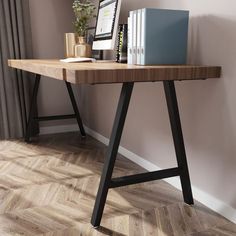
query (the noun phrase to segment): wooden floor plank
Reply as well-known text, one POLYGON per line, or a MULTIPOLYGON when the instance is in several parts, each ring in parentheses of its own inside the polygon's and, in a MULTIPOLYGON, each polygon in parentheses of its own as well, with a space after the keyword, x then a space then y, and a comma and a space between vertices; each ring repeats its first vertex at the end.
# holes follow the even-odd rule
MULTIPOLYGON (((123 187, 109 190, 108 196, 101 227, 97 229, 92 228, 90 221, 102 169, 106 147, 90 137, 83 139, 76 133, 66 133, 68 134, 47 135, 34 139, 31 144, 25 144, 22 140, 0 141, 0 236, 17 235, 68 236, 101 236, 105 235, 128 236, 203 236, 208 235, 231 236, 236 235, 236 225, 228 221, 199 203, 189 206, 183 203, 182 193, 163 181, 156 181, 123 187)), ((145 170, 118 154, 114 176, 119 176, 145 172, 145 170)))

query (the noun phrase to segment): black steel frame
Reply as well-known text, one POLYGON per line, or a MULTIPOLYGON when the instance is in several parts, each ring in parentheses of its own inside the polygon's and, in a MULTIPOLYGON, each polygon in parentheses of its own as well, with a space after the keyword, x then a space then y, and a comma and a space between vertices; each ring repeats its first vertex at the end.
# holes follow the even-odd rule
MULTIPOLYGON (((177 161, 177 167, 168 169, 120 177, 116 178, 112 178, 112 175, 121 138, 130 101, 134 85, 134 83, 132 82, 123 83, 115 118, 108 148, 106 155, 103 169, 99 187, 91 220, 91 224, 95 227, 99 227, 105 205, 108 192, 109 189, 156 180, 177 176, 180 177, 184 201, 188 204, 194 204, 188 168, 186 155, 179 113, 178 105, 175 88, 174 81, 164 81, 163 83, 172 133, 175 150, 177 161)), ((65 82, 74 111, 74 114, 53 116, 37 117, 35 115, 35 108, 37 105, 37 98, 41 75, 36 74, 29 114, 25 136, 25 141, 29 143, 31 134, 31 128, 34 121, 43 121, 76 118, 82 136, 85 137, 86 135, 78 108, 76 102, 70 82, 65 82)))
POLYGON ((31 133, 31 129, 34 121, 46 121, 53 120, 68 119, 75 118, 77 121, 80 131, 82 137, 86 137, 86 134, 83 125, 81 117, 79 112, 71 85, 69 82, 65 81, 68 93, 73 107, 74 113, 74 114, 65 115, 47 116, 41 117, 35 116, 35 109, 37 106, 37 98, 41 76, 42 75, 36 74, 35 77, 35 81, 31 101, 29 114, 26 128, 25 137, 24 135, 25 142, 30 142, 31 133))
POLYGON ((163 81, 164 87, 171 128, 178 166, 174 168, 127 176, 116 178, 112 178, 112 175, 121 138, 125 121, 134 84, 133 82, 123 83, 115 118, 108 148, 106 155, 103 169, 99 187, 91 220, 91 224, 95 227, 99 227, 101 220, 107 196, 109 188, 114 188, 134 184, 156 180, 177 176, 180 176, 181 183, 184 201, 188 204, 194 204, 191 187, 186 155, 182 131, 176 94, 174 81, 163 81))

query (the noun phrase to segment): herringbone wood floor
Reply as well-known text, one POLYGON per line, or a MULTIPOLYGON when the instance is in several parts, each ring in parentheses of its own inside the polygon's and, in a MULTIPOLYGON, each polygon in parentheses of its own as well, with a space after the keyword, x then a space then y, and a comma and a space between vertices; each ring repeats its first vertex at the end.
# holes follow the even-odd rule
MULTIPOLYGON (((30 235, 65 236, 116 235, 120 236, 129 235, 137 236, 150 235, 156 236, 213 235, 231 236, 236 234, 236 226, 220 216, 198 203, 193 207, 188 206, 183 203, 181 193, 163 181, 158 181, 119 188, 110 190, 107 201, 101 227, 97 230, 93 229, 89 223, 99 182, 106 147, 92 138, 81 139, 78 133, 52 135, 42 136, 30 144, 26 144, 21 141, 0 141, 0 236, 11 235, 30 235)), ((114 175, 119 176, 143 172, 144 170, 120 155, 117 160, 114 175)))

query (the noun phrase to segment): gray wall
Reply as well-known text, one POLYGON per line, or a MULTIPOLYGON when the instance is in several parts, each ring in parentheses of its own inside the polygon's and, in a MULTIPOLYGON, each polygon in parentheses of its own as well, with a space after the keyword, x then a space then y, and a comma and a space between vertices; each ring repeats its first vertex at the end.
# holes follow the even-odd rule
MULTIPOLYGON (((188 56, 191 63, 223 66, 223 75, 221 79, 214 79, 205 81, 177 82, 176 86, 188 158, 192 182, 194 186, 236 208, 236 191, 233 186, 236 179, 236 111, 235 107, 236 99, 235 89, 236 85, 236 49, 235 45, 236 35, 236 14, 236 1, 226 1, 204 0, 193 1, 181 0, 163 0, 159 1, 123 0, 121 21, 125 21, 129 10, 144 7, 155 7, 177 9, 190 9, 189 48, 188 56)), ((136 84, 134 90, 121 144, 126 148, 162 168, 176 166, 175 158, 162 84, 158 83, 136 84)), ((87 86, 83 93, 83 113, 87 126, 108 138, 110 134, 121 85, 98 85, 96 86, 87 86)))
MULTIPOLYGON (((223 66, 223 75, 221 79, 214 79, 205 81, 177 82, 176 86, 190 170, 193 185, 205 192, 236 208, 236 191, 234 187, 236 176, 236 118, 236 96, 235 92, 236 84, 236 49, 235 45, 236 37, 236 3, 232 0, 225 1, 205 0, 175 0, 144 1, 138 0, 123 0, 121 22, 126 20, 128 10, 143 7, 154 7, 190 10, 191 14, 189 33, 189 49, 188 56, 191 63, 223 66)), ((122 139, 122 146, 162 168, 176 165, 162 83, 149 83, 147 84, 139 84, 135 86, 133 95, 122 139)), ((31 6, 35 57, 46 58, 61 57, 63 53, 63 33, 71 29, 71 1, 65 0, 51 0, 43 1, 31 0, 31 6)), ((87 126, 109 138, 121 85, 97 85, 95 86, 83 86, 81 93, 82 114, 87 126)), ((52 80, 45 80, 42 84, 42 90, 39 101, 40 112, 50 114, 65 113, 71 110, 63 84, 52 80)))
MULTIPOLYGON (((46 59, 63 58, 64 54, 64 32, 73 32, 73 27, 72 23, 73 19, 72 4, 73 0, 30 0, 30 9, 33 43, 33 54, 35 59, 46 59)), ((72 109, 65 85, 62 81, 57 81, 52 79, 44 78, 41 81, 38 100, 39 114, 42 115, 47 115, 68 114, 72 113, 72 109)), ((74 122, 74 121, 41 122, 41 126, 46 126, 57 125, 74 122)))

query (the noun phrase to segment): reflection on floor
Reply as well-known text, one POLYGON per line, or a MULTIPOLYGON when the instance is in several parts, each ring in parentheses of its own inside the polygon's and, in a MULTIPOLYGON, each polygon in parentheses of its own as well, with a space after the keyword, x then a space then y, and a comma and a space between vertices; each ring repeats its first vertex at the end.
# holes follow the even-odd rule
MULTIPOLYGON (((183 204, 182 193, 163 181, 157 181, 113 189, 109 193, 101 226, 98 230, 91 228, 90 220, 106 149, 104 145, 89 137, 81 139, 78 133, 61 134, 42 136, 30 144, 26 144, 21 141, 0 141, 0 235, 43 235, 47 236, 108 235, 131 235, 136 236, 151 235, 155 236, 214 235, 236 235, 236 225, 230 222, 198 203, 193 207, 183 204)), ((114 176, 119 176, 143 172, 142 168, 123 157, 119 156, 116 162, 114 176)))

